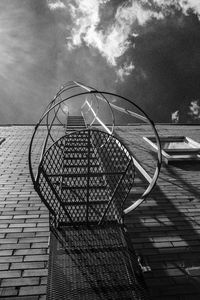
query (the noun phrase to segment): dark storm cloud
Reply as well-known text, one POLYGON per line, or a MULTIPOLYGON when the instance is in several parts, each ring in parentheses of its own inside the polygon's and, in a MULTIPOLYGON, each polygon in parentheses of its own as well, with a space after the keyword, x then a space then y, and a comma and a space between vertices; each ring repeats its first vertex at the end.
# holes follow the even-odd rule
MULTIPOLYGON (((199 88, 198 84, 199 72, 199 55, 200 51, 199 34, 199 26, 200 6, 198 1, 193 0, 181 1, 183 0, 115 1, 95 1, 85 0, 83 1, 75 0, 69 2, 65 1, 59 3, 63 3, 67 7, 70 2, 69 11, 71 9, 71 21, 68 39, 68 49, 72 52, 81 47, 91 49, 102 55, 110 68, 115 71, 115 78, 111 76, 111 80, 117 81, 115 88, 116 91, 132 99, 146 110, 156 122, 167 122, 171 121, 171 114, 179 109, 180 121, 185 122, 188 120, 188 112, 191 101, 199 98, 199 88)), ((54 4, 59 2, 54 0, 54 4)), ((98 70, 98 64, 96 70, 98 70)))
POLYGON ((119 90, 122 90, 128 97, 132 97, 139 104, 150 114, 155 121, 160 122, 170 122, 172 112, 179 110, 180 117, 179 122, 187 122, 188 118, 188 109, 192 99, 198 99, 200 95, 200 88, 199 84, 200 72, 200 24, 197 16, 193 15, 184 16, 177 12, 176 16, 166 18, 161 21, 152 21, 148 26, 147 30, 144 28, 137 40, 135 49, 131 51, 127 51, 126 55, 134 58, 135 66, 135 71, 127 78, 126 82, 120 85, 119 90))

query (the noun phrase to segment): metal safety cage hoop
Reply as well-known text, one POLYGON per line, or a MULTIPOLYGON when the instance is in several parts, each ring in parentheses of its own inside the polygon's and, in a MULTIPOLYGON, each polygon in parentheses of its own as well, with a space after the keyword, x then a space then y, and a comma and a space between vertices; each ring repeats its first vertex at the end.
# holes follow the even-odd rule
POLYGON ((107 92, 102 92, 77 82, 73 81, 62 86, 52 101, 50 102, 40 120, 35 127, 29 147, 29 165, 31 177, 36 190, 54 217, 54 222, 65 223, 94 222, 101 223, 107 219, 120 220, 123 214, 129 213, 144 201, 153 188, 155 184, 159 174, 161 163, 161 149, 159 137, 154 124, 146 114, 133 102, 121 96, 107 92), (124 202, 134 182, 134 171, 138 163, 134 156, 115 135, 115 111, 137 118, 150 125, 154 133, 158 148, 157 159, 157 163, 153 177, 150 177, 148 186, 141 196, 131 205, 122 212, 124 202), (73 117, 75 106, 79 114, 79 123, 82 118, 82 126, 77 125, 74 127, 69 125, 73 117), (100 105, 103 105, 103 110, 109 112, 110 116, 109 125, 103 120, 100 111, 100 105), (114 105, 110 99, 112 97, 120 97, 121 102, 121 106, 114 105), (123 103, 128 103, 130 107, 136 108, 141 114, 135 113, 134 110, 123 108, 123 103), (111 218, 111 211, 113 207, 118 207, 111 218))
POLYGON ((140 205, 151 191, 155 184, 159 174, 161 162, 161 151, 159 137, 154 124, 140 108, 130 100, 112 93, 99 91, 95 89, 78 82, 72 81, 63 85, 48 106, 34 129, 29 148, 29 165, 30 173, 35 189, 50 212, 50 249, 47 294, 47 299, 57 300, 64 299, 147 299, 143 283, 140 282, 140 273, 134 251, 129 245, 123 225, 124 215, 128 213, 140 205), (148 183, 147 188, 137 200, 124 210, 125 201, 134 184, 136 172, 140 169, 140 165, 134 155, 116 134, 116 112, 130 116, 149 124, 154 133, 158 149, 156 168, 152 177, 145 173, 148 183), (116 105, 116 100, 117 96, 120 100, 120 105, 116 105), (130 108, 135 108, 137 112, 130 108))

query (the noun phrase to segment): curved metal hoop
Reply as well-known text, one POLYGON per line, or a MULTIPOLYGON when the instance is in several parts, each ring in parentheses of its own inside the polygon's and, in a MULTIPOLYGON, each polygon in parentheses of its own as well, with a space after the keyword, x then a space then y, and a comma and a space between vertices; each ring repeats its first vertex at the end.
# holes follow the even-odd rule
MULTIPOLYGON (((76 100, 77 97, 83 97, 92 96, 96 98, 98 105, 100 101, 102 101, 107 104, 110 110, 112 118, 112 128, 109 133, 109 128, 98 118, 99 108, 93 112, 94 116, 93 120, 89 125, 91 128, 94 124, 95 120, 99 121, 104 128, 110 135, 110 136, 114 135, 115 118, 114 114, 114 110, 120 111, 129 115, 133 114, 137 118, 149 124, 155 136, 157 144, 158 149, 157 156, 157 162, 155 170, 152 178, 150 178, 148 186, 144 192, 139 199, 135 201, 132 205, 125 209, 124 212, 126 214, 130 212, 141 204, 146 198, 152 190, 156 183, 160 171, 162 159, 161 150, 161 146, 159 136, 157 131, 153 122, 141 108, 136 104, 130 100, 122 96, 112 93, 102 91, 98 91, 95 89, 75 81, 72 81, 62 86, 60 90, 46 108, 46 110, 35 127, 30 143, 29 152, 29 166, 31 178, 35 187, 36 185, 37 172, 34 171, 33 152, 33 147, 39 128, 46 128, 46 132, 41 153, 40 159, 36 167, 38 167, 44 154, 47 150, 49 146, 48 147, 49 140, 51 140, 51 144, 56 142, 56 141, 52 133, 52 129, 54 125, 59 126, 65 126, 65 125, 58 115, 60 111, 64 111, 62 105, 67 103, 70 100, 76 100), (141 113, 141 115, 135 113, 131 110, 128 110, 122 107, 111 104, 108 98, 111 97, 118 97, 123 103, 127 103, 141 113), (62 96, 65 92, 67 94, 63 99, 62 96)), ((90 111, 94 110, 93 109, 91 104, 90 111)))

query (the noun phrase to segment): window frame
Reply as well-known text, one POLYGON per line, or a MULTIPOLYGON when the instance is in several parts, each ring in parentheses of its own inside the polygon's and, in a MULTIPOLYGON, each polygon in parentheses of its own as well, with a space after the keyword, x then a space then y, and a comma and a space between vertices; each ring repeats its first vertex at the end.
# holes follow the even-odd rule
MULTIPOLYGON (((161 146, 162 150, 161 150, 165 163, 168 163, 172 161, 196 161, 200 160, 200 144, 189 137, 185 136, 161 136, 160 138, 161 146), (162 143, 166 142, 178 142, 184 142, 190 145, 190 148, 180 148, 173 148, 173 149, 162 147, 162 143)), ((142 138, 147 142, 147 143, 151 145, 153 149, 157 150, 157 147, 155 139, 153 136, 146 136, 142 138)))

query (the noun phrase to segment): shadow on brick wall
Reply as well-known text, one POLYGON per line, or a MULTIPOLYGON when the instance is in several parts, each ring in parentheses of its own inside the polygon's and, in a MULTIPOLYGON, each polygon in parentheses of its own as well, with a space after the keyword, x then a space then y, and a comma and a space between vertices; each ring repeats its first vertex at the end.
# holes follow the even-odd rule
MULTIPOLYGON (((152 269, 144 274, 148 286, 153 299, 200 299, 200 208, 199 197, 200 193, 198 173, 199 164, 192 172, 187 171, 189 167, 186 163, 183 169, 176 166, 164 166, 161 173, 157 186, 154 190, 149 198, 136 210, 126 217, 126 222, 134 248, 144 258, 145 264, 152 269)), ((134 195, 130 195, 129 200, 133 199, 134 195)))

